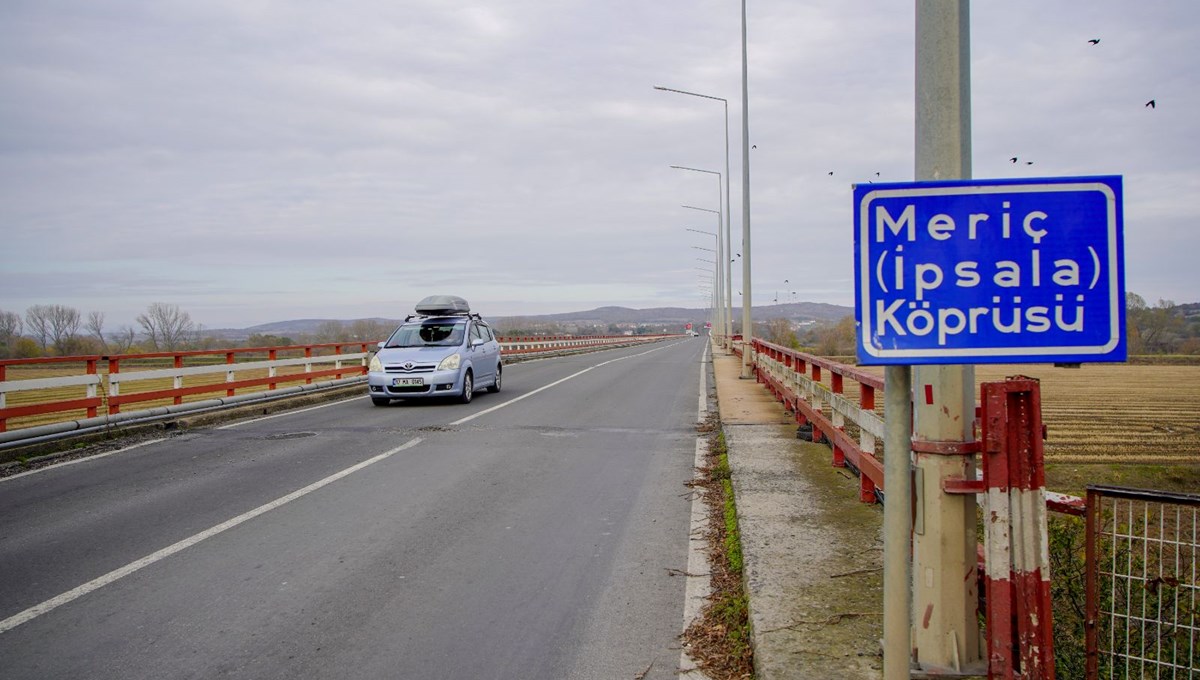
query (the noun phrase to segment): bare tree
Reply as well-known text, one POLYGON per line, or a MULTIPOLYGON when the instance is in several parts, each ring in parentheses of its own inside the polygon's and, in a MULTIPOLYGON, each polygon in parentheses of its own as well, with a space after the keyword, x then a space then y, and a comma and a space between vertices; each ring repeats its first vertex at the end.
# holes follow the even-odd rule
POLYGON ((68 354, 75 348, 80 322, 80 313, 76 309, 60 305, 33 305, 27 309, 25 317, 26 325, 44 351, 52 344, 59 354, 68 354))
POLYGON ((136 331, 131 327, 127 326, 123 326, 110 335, 106 345, 112 354, 128 354, 133 347, 136 340, 136 331))
POLYGON ((337 320, 328 320, 320 323, 316 328, 315 335, 317 342, 324 343, 343 342, 349 340, 349 334, 343 326, 341 322, 337 320))
POLYGON ((18 313, 0 310, 0 356, 13 356, 15 347, 16 340, 20 337, 23 329, 23 321, 18 313))
POLYGON ((369 342, 382 340, 386 340, 390 333, 393 329, 374 319, 360 319, 352 322, 349 332, 349 340, 359 342, 369 342))
POLYGON ((52 307, 48 305, 34 305, 27 308, 25 315, 25 324, 33 338, 38 343, 42 350, 46 350, 49 346, 51 335, 51 323, 52 307))
POLYGON ((850 355, 855 353, 855 320, 853 316, 846 316, 833 325, 823 328, 819 333, 817 354, 824 356, 833 356, 850 355))
POLYGON ((50 328, 53 344, 57 352, 61 355, 73 354, 78 348, 77 336, 81 323, 81 314, 77 309, 60 305, 51 305, 50 328))
POLYGON ((785 318, 776 318, 768 321, 766 327, 765 337, 768 342, 791 348, 797 348, 799 344, 790 322, 785 318))
POLYGON ((98 341, 105 352, 107 351, 107 342, 104 336, 103 330, 105 315, 103 312, 93 311, 89 313, 85 327, 89 334, 98 341))
POLYGON ((181 348, 194 341, 200 329, 198 325, 192 321, 188 313, 180 309, 178 305, 156 302, 148 306, 146 313, 138 315, 137 320, 153 350, 173 351, 181 348))

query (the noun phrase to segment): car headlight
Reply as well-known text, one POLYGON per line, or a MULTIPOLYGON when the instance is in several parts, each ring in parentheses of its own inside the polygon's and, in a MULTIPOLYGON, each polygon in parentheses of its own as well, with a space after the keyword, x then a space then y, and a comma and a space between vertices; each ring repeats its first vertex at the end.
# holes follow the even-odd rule
POLYGON ((459 369, 461 361, 461 357, 459 353, 455 353, 448 356, 441 361, 437 368, 438 371, 455 370, 459 369))
POLYGON ((369 362, 369 368, 368 366, 370 372, 382 372, 383 368, 382 364, 377 354, 372 356, 369 362))

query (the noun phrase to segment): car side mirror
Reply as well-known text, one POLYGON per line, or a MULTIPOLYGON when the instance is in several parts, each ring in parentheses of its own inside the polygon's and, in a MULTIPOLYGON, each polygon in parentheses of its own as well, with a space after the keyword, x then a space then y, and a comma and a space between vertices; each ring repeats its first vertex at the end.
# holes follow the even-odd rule
POLYGON ((379 341, 377 344, 377 350, 381 350, 385 347, 386 341, 379 341))
POLYGON ((472 339, 471 343, 471 347, 478 347, 484 344, 485 342, 484 340, 476 338, 477 339, 472 339))

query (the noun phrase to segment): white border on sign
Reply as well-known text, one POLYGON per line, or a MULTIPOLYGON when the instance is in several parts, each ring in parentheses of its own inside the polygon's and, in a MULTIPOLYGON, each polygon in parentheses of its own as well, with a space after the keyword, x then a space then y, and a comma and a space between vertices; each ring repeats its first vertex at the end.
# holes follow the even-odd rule
POLYGON ((1098 355, 1107 354, 1117 347, 1120 341, 1120 305, 1125 303, 1110 293, 1117 292, 1119 280, 1117 245, 1117 223, 1116 196, 1111 186, 1101 182, 1082 182, 1078 183, 978 185, 960 185, 945 187, 926 187, 910 189, 880 189, 867 192, 860 203, 859 244, 870 244, 870 202, 881 198, 967 195, 1007 193, 1054 193, 1086 191, 1097 191, 1105 196, 1108 208, 1107 213, 1108 259, 1110 302, 1110 329, 1108 342, 1101 346, 1029 347, 992 347, 890 350, 873 347, 870 342, 872 328, 869 247, 863 247, 859 253, 861 304, 860 316, 862 320, 860 344, 870 356, 878 358, 897 358, 970 357, 986 351, 991 356, 1041 356, 1066 354, 1085 355, 1098 355))

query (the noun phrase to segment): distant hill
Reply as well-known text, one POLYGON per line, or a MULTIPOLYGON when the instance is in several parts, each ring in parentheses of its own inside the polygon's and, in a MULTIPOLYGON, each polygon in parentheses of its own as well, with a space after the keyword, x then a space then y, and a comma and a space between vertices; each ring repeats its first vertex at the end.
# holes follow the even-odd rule
MULTIPOLYGON (((499 327, 513 323, 577 325, 581 326, 619 324, 654 324, 673 325, 689 322, 698 323, 707 318, 710 309, 670 307, 639 309, 614 306, 607 306, 586 311, 541 315, 528 315, 486 318, 499 327)), ((336 321, 347 327, 357 321, 375 322, 384 326, 397 326, 401 319, 374 318, 341 320, 335 319, 299 319, 270 322, 242 329, 205 329, 205 335, 232 340, 244 341, 252 334, 257 334, 295 337, 315 333, 322 324, 336 321)), ((751 316, 756 323, 779 317, 799 321, 835 322, 853 314, 853 308, 822 303, 801 302, 754 307, 751 316)), ((741 309, 735 306, 734 319, 740 320, 741 309)))
MULTIPOLYGON (((544 315, 521 316, 520 319, 537 322, 582 324, 639 323, 646 324, 687 322, 706 318, 709 312, 709 308, 685 308, 673 307, 638 309, 610 306, 586 311, 544 315)), ((786 318, 801 321, 836 321, 853 314, 853 308, 821 303, 801 302, 754 307, 751 311, 753 320, 757 322, 777 318, 786 318)), ((741 308, 736 306, 734 312, 735 319, 740 318, 741 308)))

